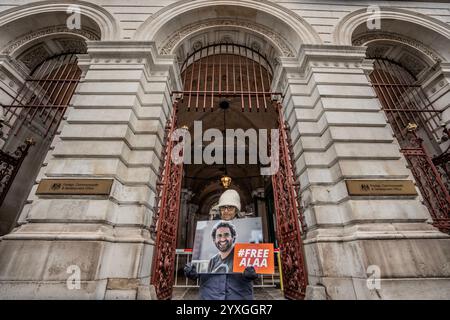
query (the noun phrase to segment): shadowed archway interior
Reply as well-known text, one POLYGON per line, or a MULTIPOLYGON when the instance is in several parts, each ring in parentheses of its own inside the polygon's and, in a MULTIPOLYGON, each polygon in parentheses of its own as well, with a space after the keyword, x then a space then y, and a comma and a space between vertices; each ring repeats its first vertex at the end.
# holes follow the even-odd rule
MULTIPOLYGON (((277 114, 272 99, 275 93, 270 91, 272 72, 272 67, 264 56, 255 50, 244 46, 227 43, 206 46, 191 53, 182 66, 182 75, 184 90, 177 106, 178 110, 177 116, 178 126, 188 126, 191 137, 191 149, 194 150, 194 140, 201 138, 201 134, 209 129, 218 129, 224 138, 227 130, 240 130, 244 132, 261 129, 277 129, 277 114), (195 129, 194 122, 201 126, 202 133, 195 129), (228 107, 224 109, 219 106, 225 101, 228 107)), ((254 155, 254 149, 249 146, 249 139, 233 139, 234 145, 228 145, 226 140, 221 142, 226 150, 234 150, 234 159, 232 163, 226 160, 222 149, 218 150, 221 154, 219 163, 210 164, 202 163, 185 165, 185 173, 183 187, 192 191, 194 195, 191 201, 199 206, 198 217, 202 219, 209 218, 209 211, 223 191, 223 187, 220 183, 220 179, 226 172, 232 179, 232 186, 241 192, 242 208, 252 205, 252 192, 259 188, 264 188, 270 180, 260 175, 260 163, 249 163, 250 157, 254 155), (245 163, 238 163, 236 153, 245 152, 245 163)), ((206 147, 213 141, 202 141, 202 148, 206 147)))

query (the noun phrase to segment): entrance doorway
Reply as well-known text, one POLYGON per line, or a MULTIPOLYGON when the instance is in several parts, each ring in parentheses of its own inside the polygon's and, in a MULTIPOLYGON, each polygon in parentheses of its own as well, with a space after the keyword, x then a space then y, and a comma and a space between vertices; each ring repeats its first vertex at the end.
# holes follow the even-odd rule
POLYGON ((78 66, 76 53, 68 53, 55 56, 40 62, 31 72, 15 95, 11 95, 7 92, 11 101, 8 105, 4 105, 5 130, 8 134, 6 141, 0 151, 0 236, 9 233, 16 225, 20 215, 50 147, 52 141, 61 123, 79 82, 82 72, 78 66))
POLYGON ((370 79, 397 140, 413 174, 418 187, 422 194, 424 203, 427 207, 433 220, 433 225, 441 231, 450 234, 450 172, 448 150, 441 153, 437 142, 442 110, 437 110, 433 105, 423 90, 422 86, 412 73, 396 62, 382 58, 374 58, 374 71, 370 75, 370 79), (434 159, 431 154, 439 154, 434 159))
POLYGON ((237 190, 241 197, 242 216, 262 217, 264 241, 274 243, 279 250, 285 297, 293 299, 304 299, 307 279, 301 236, 301 232, 305 227, 299 207, 299 188, 293 168, 288 128, 283 117, 279 93, 271 91, 272 67, 264 55, 250 48, 240 45, 223 43, 203 47, 189 55, 180 68, 184 86, 182 91, 173 93, 175 101, 172 116, 166 128, 166 146, 164 154, 164 162, 161 167, 156 212, 152 227, 156 242, 156 252, 154 256, 152 281, 159 299, 171 299, 175 275, 180 270, 175 270, 176 249, 192 249, 196 221, 214 219, 216 214, 214 209, 222 192, 228 187, 237 190), (184 161, 176 163, 171 158, 181 140, 185 143, 184 148, 178 155, 182 155, 184 161), (261 148, 268 159, 270 149, 271 163, 261 161, 261 148), (230 186, 224 185, 224 179, 231 182, 230 186))

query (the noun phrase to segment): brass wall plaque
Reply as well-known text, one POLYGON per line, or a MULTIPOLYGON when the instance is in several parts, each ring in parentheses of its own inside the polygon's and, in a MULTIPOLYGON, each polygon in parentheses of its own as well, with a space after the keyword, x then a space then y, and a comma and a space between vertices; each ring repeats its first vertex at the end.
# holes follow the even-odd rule
POLYGON ((392 196, 396 195, 413 196, 417 194, 413 181, 409 180, 346 180, 347 189, 350 196, 392 196))
POLYGON ((37 195, 101 195, 106 196, 110 194, 112 185, 113 183, 113 179, 42 179, 40 183, 36 192, 37 195))

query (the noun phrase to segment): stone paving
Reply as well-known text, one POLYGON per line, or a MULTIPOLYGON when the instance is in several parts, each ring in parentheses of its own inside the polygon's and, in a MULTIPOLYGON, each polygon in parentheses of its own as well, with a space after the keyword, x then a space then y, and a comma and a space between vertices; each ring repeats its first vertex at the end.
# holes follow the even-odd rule
MULTIPOLYGON (((273 288, 265 287, 263 288, 259 287, 254 287, 254 294, 255 300, 285 300, 282 291, 278 288, 273 288)), ((199 289, 196 287, 187 288, 183 288, 177 287, 179 288, 174 288, 173 293, 173 300, 199 300, 198 293, 199 289)))

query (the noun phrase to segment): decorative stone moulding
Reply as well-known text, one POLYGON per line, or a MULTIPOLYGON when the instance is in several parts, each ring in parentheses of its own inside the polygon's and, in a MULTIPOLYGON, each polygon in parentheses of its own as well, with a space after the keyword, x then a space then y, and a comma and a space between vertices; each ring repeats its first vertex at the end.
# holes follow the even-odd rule
POLYGON ((51 57, 52 54, 50 52, 42 42, 35 47, 33 47, 31 51, 26 52, 18 57, 17 56, 17 60, 22 62, 29 70, 32 70, 39 64, 43 61, 51 57))
POLYGON ((88 53, 86 56, 90 63, 109 64, 144 64, 149 75, 168 76, 168 80, 172 85, 175 90, 180 90, 181 86, 181 79, 177 76, 179 72, 173 56, 162 55, 158 54, 156 46, 154 41, 87 41, 88 53))
POLYGON ((0 54, 0 70, 6 78, 1 80, 7 79, 11 80, 8 84, 12 87, 16 84, 22 84, 27 76, 29 72, 23 64, 15 59, 12 58, 8 55, 0 54), (11 86, 11 81, 13 82, 11 86))
MULTIPOLYGON (((450 31, 447 24, 444 22, 439 20, 415 11, 389 7, 379 7, 378 18, 382 20, 387 19, 411 23, 433 31, 443 37, 450 39, 450 31)), ((333 43, 340 45, 351 45, 354 32, 358 26, 372 19, 372 12, 371 12, 364 8, 364 9, 355 10, 340 20, 336 26, 333 35, 333 43)))
MULTIPOLYGON (((166 39, 171 36, 163 34, 166 26, 176 21, 179 25, 183 25, 183 16, 192 14, 195 10, 200 10, 207 7, 210 10, 214 10, 216 6, 228 7, 237 9, 242 18, 246 20, 246 13, 251 12, 251 13, 260 12, 261 14, 273 17, 276 26, 278 22, 286 28, 289 28, 297 38, 295 46, 301 43, 315 43, 319 44, 323 42, 314 28, 305 20, 291 10, 272 1, 264 0, 182 0, 173 3, 165 7, 153 15, 148 19, 136 30, 135 40, 145 40, 166 39)), ((241 18, 236 15, 236 19, 241 18)))
MULTIPOLYGON (((56 13, 60 13, 67 14, 67 10, 75 4, 65 1, 48 0, 46 1, 36 1, 16 7, 2 11, 0 14, 0 26, 4 26, 20 19, 27 19, 32 16, 37 17, 41 14, 56 13)), ((99 39, 106 41, 110 41, 116 39, 120 39, 120 29, 118 23, 112 14, 101 6, 85 1, 76 1, 76 5, 80 10, 82 16, 89 19, 99 28, 100 32, 99 39)))
POLYGON ((23 36, 8 43, 2 51, 3 54, 10 54, 15 51, 22 46, 31 41, 50 35, 64 34, 68 34, 80 36, 88 40, 98 40, 101 38, 94 31, 86 28, 78 30, 76 29, 71 30, 64 26, 53 26, 34 31, 29 33, 23 36))
POLYGON ((359 46, 347 46, 325 45, 309 45, 305 44, 300 47, 299 62, 298 66, 294 68, 301 74, 308 70, 309 66, 318 67, 329 67, 338 65, 346 68, 350 68, 354 67, 358 68, 362 67, 365 57, 366 48, 359 46))
POLYGON ((365 46, 369 43, 374 41, 385 40, 389 40, 399 42, 410 46, 418 50, 428 56, 436 62, 441 62, 442 58, 436 52, 417 40, 409 38, 405 36, 399 34, 388 32, 382 32, 376 31, 378 32, 369 32, 357 37, 353 42, 354 45, 359 46, 365 46))
POLYGON ((287 45, 287 41, 283 36, 264 26, 244 21, 225 19, 217 19, 205 21, 188 25, 178 30, 173 34, 169 38, 162 46, 159 50, 159 54, 173 54, 174 50, 180 42, 190 35, 203 29, 218 27, 237 27, 246 29, 263 35, 271 40, 276 46, 283 56, 290 57, 294 57, 293 50, 287 45))

